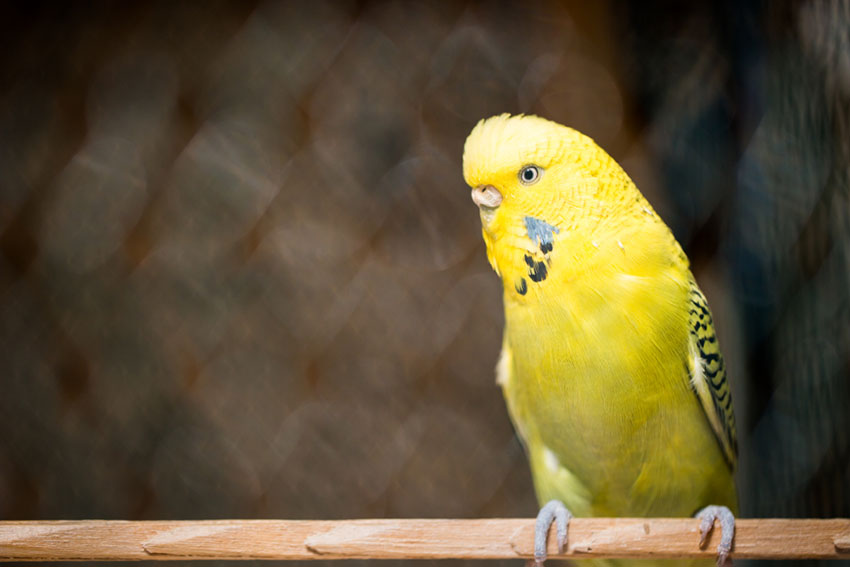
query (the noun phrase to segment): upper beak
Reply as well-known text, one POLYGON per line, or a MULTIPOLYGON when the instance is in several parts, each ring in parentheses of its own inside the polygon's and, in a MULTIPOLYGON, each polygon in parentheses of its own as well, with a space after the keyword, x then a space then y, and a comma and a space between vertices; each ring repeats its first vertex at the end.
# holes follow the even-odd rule
POLYGON ((480 208, 482 212, 491 212, 501 204, 503 199, 502 195, 496 188, 491 185, 474 187, 471 192, 471 197, 474 203, 480 208))

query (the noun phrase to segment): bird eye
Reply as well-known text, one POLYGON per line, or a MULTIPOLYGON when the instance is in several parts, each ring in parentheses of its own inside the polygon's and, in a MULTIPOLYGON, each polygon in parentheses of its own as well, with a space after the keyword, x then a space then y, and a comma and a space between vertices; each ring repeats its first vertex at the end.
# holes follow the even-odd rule
POLYGON ((521 182, 525 185, 530 185, 535 183, 539 180, 542 170, 538 166, 532 165, 528 165, 521 169, 519 173, 519 178, 521 182))

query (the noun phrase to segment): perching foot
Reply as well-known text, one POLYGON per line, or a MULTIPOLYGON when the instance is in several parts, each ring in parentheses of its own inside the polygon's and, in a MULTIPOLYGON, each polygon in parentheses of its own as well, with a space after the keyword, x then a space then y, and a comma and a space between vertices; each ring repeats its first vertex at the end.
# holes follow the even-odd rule
POLYGON ((568 525, 572 515, 562 502, 555 500, 551 500, 542 507, 537 516, 535 527, 534 554, 534 565, 538 567, 542 566, 547 557, 547 539, 549 528, 554 521, 556 523, 557 543, 559 553, 563 553, 566 546, 567 538, 568 525))
POLYGON ((699 547, 704 547, 708 535, 713 529, 715 519, 719 523, 722 531, 720 544, 717 549, 717 567, 731 567, 731 561, 728 557, 731 549, 735 528, 735 519, 730 509, 724 506, 718 506, 712 505, 704 508, 697 513, 695 517, 701 520, 700 529, 700 538, 699 547))

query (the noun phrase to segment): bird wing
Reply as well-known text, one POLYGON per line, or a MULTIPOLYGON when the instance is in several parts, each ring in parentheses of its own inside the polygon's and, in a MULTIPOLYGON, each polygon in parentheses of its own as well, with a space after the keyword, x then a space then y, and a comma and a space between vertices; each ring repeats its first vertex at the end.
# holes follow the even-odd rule
POLYGON ((725 364, 719 348, 711 315, 705 297, 695 282, 691 279, 689 298, 690 346, 689 368, 691 384, 714 431, 730 469, 734 470, 737 458, 737 442, 734 416, 731 399, 731 392, 727 378, 725 364))

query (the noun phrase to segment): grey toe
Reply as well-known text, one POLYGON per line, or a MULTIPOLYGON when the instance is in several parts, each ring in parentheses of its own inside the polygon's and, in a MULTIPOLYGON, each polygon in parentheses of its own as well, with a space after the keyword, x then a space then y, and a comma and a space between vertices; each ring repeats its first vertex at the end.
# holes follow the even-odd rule
POLYGON ((534 553, 535 565, 541 566, 547 557, 547 539, 549 528, 554 521, 556 524, 556 531, 558 550, 562 554, 566 547, 568 529, 568 525, 572 515, 562 502, 556 500, 552 500, 545 504, 539 512, 536 519, 535 530, 534 553))

